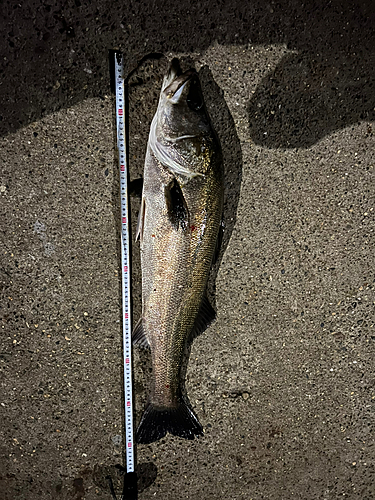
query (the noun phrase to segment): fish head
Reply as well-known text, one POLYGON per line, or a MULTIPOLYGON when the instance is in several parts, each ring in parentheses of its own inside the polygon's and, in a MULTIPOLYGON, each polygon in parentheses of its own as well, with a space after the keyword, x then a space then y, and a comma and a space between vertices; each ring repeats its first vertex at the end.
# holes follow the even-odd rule
POLYGON ((209 133, 210 130, 209 119, 205 108, 204 101, 198 74, 194 69, 190 69, 182 73, 179 63, 177 59, 173 59, 164 80, 160 97, 157 114, 158 116, 157 125, 159 129, 157 135, 162 136, 167 139, 176 139, 187 136, 198 136, 209 133))
POLYGON ((178 60, 174 58, 164 79, 157 110, 151 125, 149 139, 149 145, 154 155, 165 168, 166 166, 174 176, 178 176, 183 184, 196 177, 202 179, 214 167, 221 173, 221 150, 219 142, 211 126, 204 102, 201 86, 197 72, 193 68, 182 73, 178 60))

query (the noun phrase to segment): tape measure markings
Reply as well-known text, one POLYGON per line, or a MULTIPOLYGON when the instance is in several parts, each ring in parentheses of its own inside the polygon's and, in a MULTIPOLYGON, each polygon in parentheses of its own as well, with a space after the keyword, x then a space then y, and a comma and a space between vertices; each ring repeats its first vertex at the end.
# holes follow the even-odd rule
POLYGON ((125 121, 125 93, 123 72, 122 55, 115 54, 116 109, 117 139, 117 145, 119 154, 120 174, 121 223, 121 251, 122 297, 123 329, 124 378, 125 405, 126 461, 126 466, 127 472, 134 472, 135 461, 134 454, 133 413, 132 378, 131 335, 130 279, 129 266, 130 259, 129 242, 127 176, 126 144, 125 121))

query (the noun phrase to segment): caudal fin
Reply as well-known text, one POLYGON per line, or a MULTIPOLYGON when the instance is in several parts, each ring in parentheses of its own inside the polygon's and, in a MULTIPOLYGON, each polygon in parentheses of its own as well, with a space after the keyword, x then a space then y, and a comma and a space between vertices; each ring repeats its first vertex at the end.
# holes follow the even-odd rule
POLYGON ((148 444, 164 437, 168 432, 174 435, 187 439, 194 439, 194 436, 203 435, 203 429, 197 418, 190 407, 182 400, 179 406, 175 408, 161 407, 157 407, 150 403, 147 406, 143 415, 136 434, 136 439, 138 443, 148 444))

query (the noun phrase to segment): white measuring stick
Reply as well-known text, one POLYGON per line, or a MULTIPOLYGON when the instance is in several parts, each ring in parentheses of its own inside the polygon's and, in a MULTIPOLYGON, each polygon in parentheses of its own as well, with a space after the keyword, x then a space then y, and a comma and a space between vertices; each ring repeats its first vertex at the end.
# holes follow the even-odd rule
POLYGON ((127 472, 134 472, 135 463, 134 452, 133 417, 132 374, 131 341, 131 315, 130 292, 131 287, 130 266, 129 236, 128 197, 127 174, 128 169, 127 162, 127 152, 125 122, 125 95, 122 56, 115 53, 115 69, 116 103, 117 141, 119 155, 120 175, 121 219, 121 245, 122 291, 123 333, 124 375, 125 407, 126 454, 126 464, 127 472))

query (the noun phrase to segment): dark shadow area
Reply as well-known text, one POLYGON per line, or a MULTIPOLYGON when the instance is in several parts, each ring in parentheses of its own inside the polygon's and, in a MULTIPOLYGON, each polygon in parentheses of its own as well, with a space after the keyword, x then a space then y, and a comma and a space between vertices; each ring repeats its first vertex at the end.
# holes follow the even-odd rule
POLYGON ((243 161, 240 141, 237 134, 234 121, 224 98, 223 92, 216 83, 208 66, 204 66, 199 72, 201 83, 206 105, 213 127, 219 138, 221 145, 224 167, 224 198, 223 221, 224 229, 218 252, 209 277, 208 288, 209 300, 216 310, 216 280, 218 271, 224 254, 231 237, 232 232, 236 222, 237 210, 239 200, 242 178, 243 161))
POLYGON ((354 56, 318 54, 300 53, 285 56, 273 72, 266 75, 251 98, 248 109, 250 135, 257 144, 271 148, 276 147, 293 148, 308 147, 332 132, 346 127, 361 120, 371 121, 375 120, 375 85, 374 60, 366 72, 363 68, 363 61, 354 56))
POLYGON ((284 0, 277 2, 204 0, 193 6, 188 2, 171 2, 161 4, 157 1, 126 2, 103 0, 91 2, 80 0, 50 3, 39 0, 21 2, 2 2, 0 9, 0 30, 3 35, 0 51, 0 134, 6 134, 61 108, 70 106, 89 97, 109 93, 108 49, 117 48, 125 53, 127 74, 147 53, 177 51, 187 53, 205 49, 215 41, 221 44, 263 44, 282 43, 302 54, 287 58, 276 71, 275 79, 269 74, 250 105, 250 118, 255 141, 263 143, 264 135, 260 130, 264 117, 255 118, 254 111, 265 101, 266 110, 272 111, 275 98, 281 106, 269 129, 269 135, 275 135, 286 124, 289 130, 273 142, 268 140, 267 145, 308 144, 330 131, 361 119, 368 113, 369 119, 372 99, 366 100, 374 80, 374 47, 375 3, 371 0, 344 2, 338 1, 312 0, 302 3, 296 0, 284 0), (306 92, 302 72, 307 72, 306 78, 314 81, 315 87, 306 92), (325 109, 330 109, 331 118, 323 117, 325 109), (292 89, 287 83, 294 78, 295 83, 292 89), (277 97, 273 98, 270 91, 275 88, 277 97), (302 126, 294 123, 302 118, 302 126), (315 114, 313 109, 316 104, 319 108, 315 114))
MULTIPOLYGON (((118 464, 113 466, 103 466, 99 465, 95 466, 93 472, 92 472, 94 484, 98 487, 109 497, 108 491, 109 491, 107 478, 110 477, 112 481, 115 490, 118 495, 122 492, 124 479, 124 475, 126 471, 121 464, 118 464)), ((151 485, 155 480, 157 476, 157 466, 153 463, 150 462, 138 464, 136 468, 138 487, 138 492, 140 493, 151 485)))

